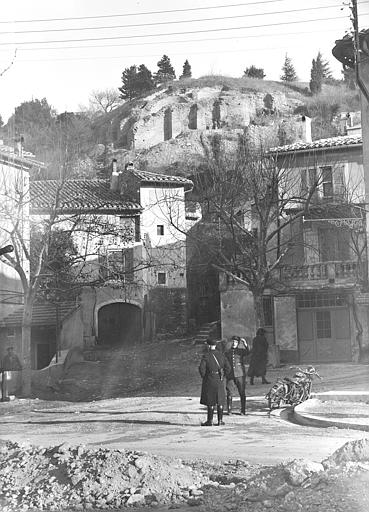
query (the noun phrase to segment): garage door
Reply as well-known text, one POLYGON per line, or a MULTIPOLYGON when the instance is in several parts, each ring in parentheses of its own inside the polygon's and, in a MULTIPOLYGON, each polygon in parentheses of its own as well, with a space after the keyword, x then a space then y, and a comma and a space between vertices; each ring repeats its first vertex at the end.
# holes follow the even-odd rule
POLYGON ((298 334, 300 362, 304 363, 317 362, 342 362, 351 361, 350 319, 348 308, 323 308, 321 309, 308 309, 298 310, 298 334))

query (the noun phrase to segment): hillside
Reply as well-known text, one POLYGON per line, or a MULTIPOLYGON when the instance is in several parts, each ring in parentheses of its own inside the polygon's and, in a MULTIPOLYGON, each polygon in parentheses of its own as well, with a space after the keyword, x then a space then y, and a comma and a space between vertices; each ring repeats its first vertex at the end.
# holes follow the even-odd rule
POLYGON ((235 149, 240 134, 246 133, 252 144, 268 147, 291 142, 301 137, 298 126, 302 114, 313 118, 313 138, 338 135, 341 129, 336 120, 341 111, 358 110, 358 92, 349 90, 342 85, 327 85, 319 95, 311 96, 307 87, 301 84, 276 82, 245 78, 210 76, 197 79, 177 80, 166 87, 162 86, 150 95, 128 102, 97 121, 95 128, 102 142, 109 132, 111 139, 110 149, 105 153, 106 163, 115 157, 121 165, 132 159, 141 169, 177 174, 191 174, 193 168, 200 164, 204 156, 204 146, 208 145, 215 136, 220 138, 224 151, 235 149))

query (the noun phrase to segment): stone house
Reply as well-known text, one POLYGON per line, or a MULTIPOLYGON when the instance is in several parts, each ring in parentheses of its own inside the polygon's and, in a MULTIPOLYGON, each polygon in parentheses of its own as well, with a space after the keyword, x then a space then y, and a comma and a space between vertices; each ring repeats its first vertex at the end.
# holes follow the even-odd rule
MULTIPOLYGON (((36 181, 31 182, 31 219, 36 222, 45 219, 56 205, 55 198, 59 195, 57 229, 70 232, 79 255, 83 256, 80 263, 75 265, 76 279, 80 285, 80 293, 75 301, 38 305, 34 309, 34 323, 32 345, 32 367, 37 368, 45 367, 56 352, 73 347, 114 346, 150 340, 160 331, 179 331, 185 329, 187 320, 186 301, 185 193, 192 188, 192 182, 184 178, 139 171, 131 163, 121 168, 113 161, 111 179, 71 179, 62 184, 54 180, 36 181)), ((18 311, 6 320, 16 328, 20 318, 18 311)))
MULTIPOLYGON (((283 235, 294 240, 293 248, 279 266, 276 277, 282 285, 283 292, 271 290, 264 296, 264 311, 273 361, 291 362, 304 364, 357 361, 363 358, 369 347, 369 296, 367 292, 367 262, 365 220, 365 194, 362 139, 360 134, 311 141, 308 136, 305 141, 271 149, 277 165, 299 177, 295 182, 300 194, 319 176, 319 184, 313 197, 308 213, 291 225, 290 232, 283 235)), ((252 337, 255 330, 252 295, 241 285, 233 282, 223 276, 220 283, 222 330, 223 336, 230 336, 236 331, 252 337)))

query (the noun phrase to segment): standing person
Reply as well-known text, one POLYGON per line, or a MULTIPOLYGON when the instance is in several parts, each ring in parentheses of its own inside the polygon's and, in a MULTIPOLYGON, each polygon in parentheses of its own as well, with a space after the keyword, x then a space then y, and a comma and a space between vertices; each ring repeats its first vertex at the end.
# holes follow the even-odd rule
POLYGON ((223 409, 225 402, 225 392, 223 378, 224 373, 228 373, 230 368, 227 360, 223 354, 216 348, 216 341, 210 339, 206 341, 209 349, 203 356, 199 366, 199 371, 202 378, 202 385, 200 403, 207 406, 207 421, 200 424, 203 426, 212 426, 215 407, 217 407, 217 425, 224 425, 223 418, 223 409))
POLYGON ((266 333, 265 329, 259 328, 253 341, 252 347, 249 367, 248 371, 248 375, 250 378, 250 384, 253 385, 254 383, 254 377, 262 377, 262 384, 269 384, 265 377, 266 373, 267 360, 268 350, 268 343, 265 335, 266 333))
POLYGON ((2 389, 2 401, 9 401, 8 388, 8 380, 11 376, 11 372, 16 371, 20 371, 22 368, 20 361, 18 357, 14 352, 14 347, 8 347, 7 351, 7 355, 5 355, 3 359, 1 364, 2 382, 1 391, 2 389))
POLYGON ((232 345, 224 354, 230 365, 230 370, 226 377, 227 407, 227 413, 232 415, 232 401, 235 387, 237 388, 241 404, 240 411, 241 415, 246 415, 246 369, 247 355, 250 353, 246 342, 238 336, 231 337, 232 345))

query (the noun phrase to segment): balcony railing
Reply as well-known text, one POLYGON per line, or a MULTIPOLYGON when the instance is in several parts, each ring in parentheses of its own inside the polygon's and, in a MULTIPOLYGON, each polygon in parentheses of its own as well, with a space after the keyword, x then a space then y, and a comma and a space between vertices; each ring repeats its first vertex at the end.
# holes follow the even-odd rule
POLYGON ((279 277, 281 281, 300 281, 323 280, 333 281, 338 280, 347 280, 355 282, 364 278, 366 266, 366 262, 359 263, 356 261, 329 261, 311 264, 301 265, 287 265, 279 268, 279 277))

